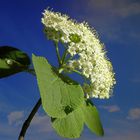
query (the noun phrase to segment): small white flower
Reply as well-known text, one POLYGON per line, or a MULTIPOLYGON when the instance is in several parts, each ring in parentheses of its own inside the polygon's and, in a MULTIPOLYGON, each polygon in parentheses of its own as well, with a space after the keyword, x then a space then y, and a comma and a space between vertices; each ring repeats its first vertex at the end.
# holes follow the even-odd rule
POLYGON ((105 49, 104 51, 104 46, 100 41, 97 36, 97 35, 96 31, 90 28, 88 24, 84 22, 82 23, 78 23, 75 21, 71 20, 68 16, 57 13, 47 10, 46 9, 43 15, 42 22, 44 24, 46 32, 47 37, 50 39, 60 41, 67 44, 68 48, 68 53, 75 59, 68 61, 67 66, 72 70, 77 70, 83 74, 90 82, 90 84, 85 83, 84 85, 83 83, 83 89, 87 97, 102 98, 100 99, 109 98, 111 95, 111 91, 115 83, 114 74, 112 70, 112 66, 110 61, 107 59, 105 49))

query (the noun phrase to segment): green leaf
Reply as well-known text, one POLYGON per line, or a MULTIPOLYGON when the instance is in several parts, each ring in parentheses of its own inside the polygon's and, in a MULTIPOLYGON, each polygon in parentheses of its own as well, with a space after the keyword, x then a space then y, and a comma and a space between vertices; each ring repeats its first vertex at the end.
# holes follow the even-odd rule
POLYGON ((90 100, 87 100, 85 105, 84 105, 82 110, 84 115, 84 119, 85 123, 89 129, 97 135, 102 136, 104 135, 104 131, 102 126, 98 112, 96 108, 91 102, 90 100))
POLYGON ((62 118, 83 104, 84 100, 84 94, 82 89, 80 85, 67 78, 57 74, 56 73, 46 59, 42 57, 38 57, 34 55, 33 56, 33 62, 35 70, 37 77, 38 84, 40 91, 41 98, 42 100, 42 104, 44 109, 48 114, 50 116, 56 118, 62 118))
POLYGON ((0 78, 6 77, 22 71, 26 70, 30 64, 30 60, 27 54, 23 52, 18 49, 8 46, 4 46, 0 47, 0 78))
POLYGON ((80 108, 75 110, 69 114, 64 118, 54 119, 52 119, 52 125, 53 127, 60 136, 68 138, 76 138, 80 137, 80 133, 81 134, 83 129, 84 123, 82 111, 80 108))

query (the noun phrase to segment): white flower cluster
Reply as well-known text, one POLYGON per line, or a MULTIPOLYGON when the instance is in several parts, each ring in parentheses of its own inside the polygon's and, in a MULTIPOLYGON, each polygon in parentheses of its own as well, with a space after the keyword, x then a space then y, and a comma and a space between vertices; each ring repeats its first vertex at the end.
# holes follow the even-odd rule
POLYGON ((84 83, 83 86, 84 91, 86 94, 87 98, 89 97, 102 98, 100 99, 108 98, 110 97, 112 88, 115 83, 114 74, 112 70, 112 66, 109 60, 107 60, 105 53, 103 43, 102 45, 97 37, 96 32, 89 27, 87 23, 83 22, 84 23, 78 23, 75 21, 71 20, 68 16, 57 13, 47 10, 45 10, 44 14, 43 12, 44 17, 42 18, 42 22, 45 26, 45 32, 48 38, 55 41, 60 41, 63 43, 67 44, 68 48, 68 53, 74 58, 76 59, 69 60, 68 65, 71 70, 77 70, 81 72, 86 78, 87 79, 89 79, 90 83, 84 83))

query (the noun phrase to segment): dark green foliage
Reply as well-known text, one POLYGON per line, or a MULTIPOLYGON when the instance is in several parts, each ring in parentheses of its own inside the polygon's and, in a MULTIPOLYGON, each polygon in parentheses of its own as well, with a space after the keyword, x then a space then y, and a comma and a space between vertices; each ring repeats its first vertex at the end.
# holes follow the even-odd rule
POLYGON ((0 78, 3 78, 14 74, 22 71, 26 70, 30 64, 30 59, 27 54, 23 52, 16 48, 8 46, 1 46, 0 49, 0 78))

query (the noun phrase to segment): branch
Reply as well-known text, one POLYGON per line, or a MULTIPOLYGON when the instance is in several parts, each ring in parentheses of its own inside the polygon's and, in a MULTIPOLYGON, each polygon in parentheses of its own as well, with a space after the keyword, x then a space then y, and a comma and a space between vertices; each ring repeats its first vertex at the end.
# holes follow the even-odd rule
POLYGON ((60 66, 61 66, 61 62, 62 64, 61 59, 58 46, 58 42, 54 42, 55 50, 56 48, 56 53, 59 65, 60 66))
POLYGON ((41 98, 40 98, 32 110, 26 121, 24 123, 21 130, 18 140, 24 140, 24 137, 26 133, 26 131, 28 128, 34 116, 38 110, 41 104, 41 98))

